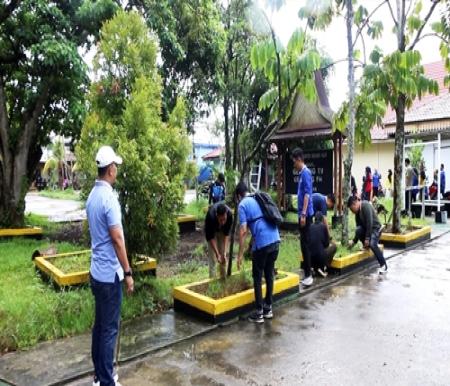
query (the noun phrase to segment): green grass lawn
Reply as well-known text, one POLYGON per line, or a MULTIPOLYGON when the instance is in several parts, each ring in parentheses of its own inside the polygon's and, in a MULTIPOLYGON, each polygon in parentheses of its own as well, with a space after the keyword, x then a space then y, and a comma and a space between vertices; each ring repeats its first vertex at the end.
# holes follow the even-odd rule
POLYGON ((206 215, 205 211, 204 213, 204 208, 209 206, 208 205, 208 200, 201 198, 200 197, 198 201, 195 200, 186 205, 183 211, 184 214, 187 214, 192 215, 196 217, 197 221, 203 221, 206 215))
POLYGON ((47 189, 40 191, 39 194, 40 196, 49 198, 58 199, 74 200, 78 201, 81 200, 80 197, 79 191, 74 191, 73 188, 67 188, 66 190, 54 189, 56 190, 47 189))
MULTIPOLYGON (((79 334, 90 330, 93 320, 93 300, 89 286, 79 287, 56 292, 51 283, 45 283, 36 272, 31 259, 32 252, 37 249, 44 249, 50 246, 50 242, 27 239, 15 239, 0 242, 0 352, 26 348, 35 345, 37 342, 79 334)), ((145 314, 167 309, 172 306, 172 288, 177 285, 183 285, 208 278, 208 268, 206 263, 189 261, 177 265, 176 269, 165 277, 137 276, 134 295, 130 297, 124 297, 122 312, 123 321, 145 314)), ((299 257, 300 251, 297 235, 286 234, 283 238, 276 267, 288 271, 297 271, 299 266, 299 257)), ((53 243, 60 253, 83 249, 79 246, 65 243, 53 243)), ((251 275, 251 261, 244 261, 244 270, 251 275)), ((232 265, 236 271, 236 264, 232 265)))

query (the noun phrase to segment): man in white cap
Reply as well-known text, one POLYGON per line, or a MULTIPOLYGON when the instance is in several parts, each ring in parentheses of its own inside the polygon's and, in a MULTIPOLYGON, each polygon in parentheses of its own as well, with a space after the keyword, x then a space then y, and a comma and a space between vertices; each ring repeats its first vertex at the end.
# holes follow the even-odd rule
POLYGON ((117 173, 117 165, 122 164, 122 158, 116 155, 113 149, 109 146, 102 146, 97 153, 96 160, 98 171, 98 177, 87 201, 86 208, 91 238, 91 245, 92 251, 90 272, 91 280, 91 287, 95 300, 95 320, 92 335, 92 349, 91 353, 95 371, 94 380, 94 386, 110 386, 119 385, 117 375, 113 374, 114 351, 118 332, 122 295, 121 281, 125 280, 127 293, 131 294, 134 289, 134 285, 131 268, 128 261, 122 226, 120 205, 112 187, 116 181, 117 173))

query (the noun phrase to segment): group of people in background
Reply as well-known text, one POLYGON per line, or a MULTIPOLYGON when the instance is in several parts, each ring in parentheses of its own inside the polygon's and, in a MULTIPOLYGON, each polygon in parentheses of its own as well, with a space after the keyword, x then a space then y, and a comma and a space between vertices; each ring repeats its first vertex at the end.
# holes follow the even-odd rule
MULTIPOLYGON (((444 164, 440 164, 440 170, 435 170, 433 174, 433 180, 429 186, 424 163, 421 163, 420 168, 413 167, 409 158, 405 158, 405 206, 407 211, 411 203, 423 198, 433 200, 437 199, 439 186, 442 199, 450 199, 450 192, 446 192, 446 180, 444 164)), ((385 182, 382 185, 382 175, 375 168, 372 174, 371 167, 367 166, 363 177, 362 186, 360 197, 362 200, 371 201, 375 198, 380 197, 392 197, 393 193, 393 172, 389 168, 385 182)), ((352 175, 351 187, 353 196, 358 196, 358 191, 354 177, 352 175)))

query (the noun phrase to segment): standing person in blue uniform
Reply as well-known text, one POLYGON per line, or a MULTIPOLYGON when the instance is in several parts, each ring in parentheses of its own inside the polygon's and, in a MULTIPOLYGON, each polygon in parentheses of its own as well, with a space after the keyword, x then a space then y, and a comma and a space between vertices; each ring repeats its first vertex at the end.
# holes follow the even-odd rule
POLYGON ((256 311, 249 316, 248 321, 256 323, 263 323, 265 319, 270 319, 273 317, 272 306, 273 284, 274 278, 274 268, 275 262, 278 256, 280 239, 278 227, 266 219, 259 204, 256 199, 252 196, 247 195, 248 189, 244 182, 240 182, 237 186, 235 192, 235 198, 238 205, 238 212, 240 225, 239 232, 239 250, 237 260, 238 269, 240 269, 243 260, 243 256, 246 249, 245 241, 249 230, 252 236, 252 270, 255 298, 256 311), (266 295, 264 301, 262 294, 262 278, 264 275, 266 286, 266 295))
POLYGON ((446 190, 446 177, 445 175, 444 164, 441 164, 440 169, 440 190, 442 197, 446 193, 445 188, 446 190))
POLYGON ((377 169, 374 169, 374 173, 372 177, 372 181, 373 197, 378 197, 381 183, 381 173, 380 175, 377 169))
POLYGON ((92 358, 95 372, 94 385, 105 386, 118 386, 117 377, 113 375, 113 368, 114 352, 119 326, 120 313, 122 300, 122 287, 121 282, 125 279, 127 293, 131 294, 134 290, 134 283, 130 266, 128 261, 122 225, 121 210, 117 196, 112 189, 117 177, 117 165, 122 164, 122 158, 116 155, 110 146, 102 146, 95 157, 98 170, 98 177, 86 203, 86 209, 90 232, 92 253, 90 271, 92 292, 95 300, 95 320, 92 333, 92 358))
POLYGON ((225 181, 225 177, 223 173, 219 173, 217 178, 215 182, 210 185, 209 192, 209 205, 217 203, 225 200, 226 196, 225 181))
POLYGON ((303 263, 304 277, 301 283, 305 286, 309 286, 313 284, 313 278, 311 272, 311 260, 309 244, 310 234, 310 227, 312 223, 314 213, 312 201, 312 176, 311 172, 306 165, 304 161, 304 154, 302 148, 295 148, 292 152, 292 157, 294 169, 298 172, 299 179, 298 182, 298 191, 297 195, 298 203, 299 228, 301 249, 303 258, 303 263))

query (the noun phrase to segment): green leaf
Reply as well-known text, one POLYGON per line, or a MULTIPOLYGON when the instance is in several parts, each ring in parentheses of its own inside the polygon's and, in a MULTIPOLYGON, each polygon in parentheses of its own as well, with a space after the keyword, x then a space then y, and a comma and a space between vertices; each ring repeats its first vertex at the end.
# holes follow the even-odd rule
POLYGON ((415 15, 411 15, 407 20, 407 26, 409 31, 414 31, 419 29, 422 23, 422 20, 418 17, 415 15))

